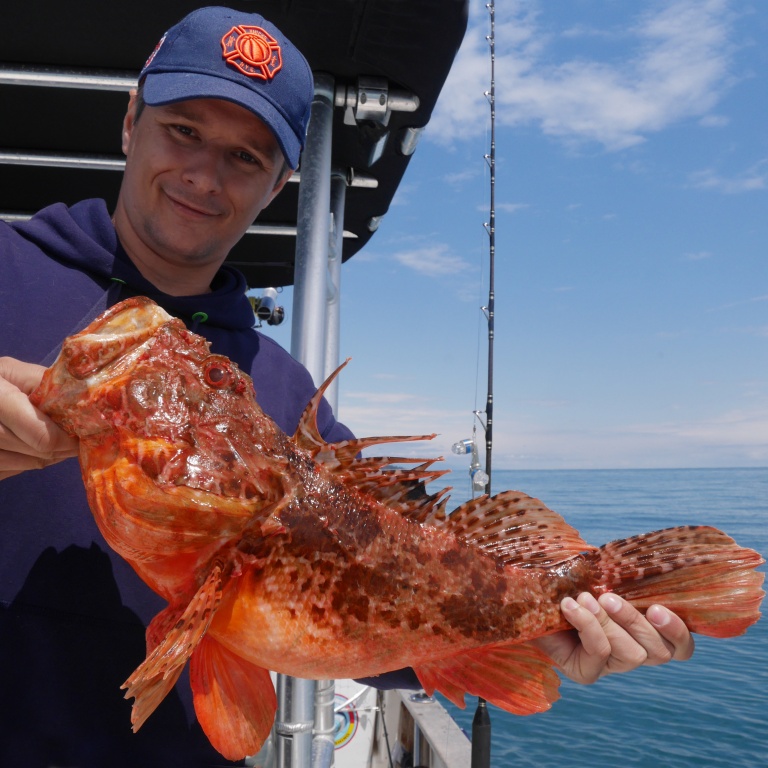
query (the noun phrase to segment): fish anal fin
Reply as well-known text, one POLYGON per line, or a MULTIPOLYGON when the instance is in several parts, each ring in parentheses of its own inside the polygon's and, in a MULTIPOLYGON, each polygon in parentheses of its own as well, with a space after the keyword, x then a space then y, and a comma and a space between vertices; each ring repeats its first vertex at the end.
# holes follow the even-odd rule
POLYGON ((446 528, 460 538, 504 564, 522 567, 542 567, 558 563, 583 552, 596 549, 584 541, 576 530, 572 527, 557 513, 548 508, 539 500, 518 491, 506 491, 493 497, 483 496, 466 503, 452 512, 446 521, 446 528))
POLYGON ((431 695, 436 689, 461 708, 465 707, 464 694, 479 696, 513 714, 524 715, 545 711, 558 699, 559 677, 553 668, 551 659, 531 645, 506 643, 478 648, 444 659, 415 666, 415 670, 424 689, 431 695))
POLYGON ((268 671, 254 665, 233 653, 208 634, 199 644, 192 656, 190 664, 190 675, 195 711, 199 722, 210 742, 228 760, 238 760, 257 752, 269 734, 273 723, 277 704, 274 688, 268 671))
POLYGON ((220 566, 213 566, 203 584, 183 611, 171 608, 164 611, 154 619, 147 631, 148 655, 144 662, 137 668, 121 687, 126 690, 125 698, 134 697, 131 719, 134 731, 138 730, 172 688, 187 661, 206 632, 221 599, 222 579, 220 566), (160 634, 167 629, 165 635, 161 639, 160 634), (172 625, 173 616, 178 617, 172 625))

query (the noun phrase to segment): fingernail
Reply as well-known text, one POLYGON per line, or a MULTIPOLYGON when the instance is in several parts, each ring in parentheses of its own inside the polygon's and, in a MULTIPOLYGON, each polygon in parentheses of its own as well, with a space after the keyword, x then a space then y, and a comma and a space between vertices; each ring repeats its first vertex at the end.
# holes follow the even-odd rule
POLYGON ((656 627, 662 627, 669 623, 670 619, 670 616, 666 609, 659 605, 654 605, 649 607, 646 613, 646 618, 656 627))
POLYGON ((622 602, 617 596, 611 593, 607 593, 601 596, 600 601, 601 604, 608 613, 615 614, 621 610, 622 602))
POLYGON ((561 608, 565 610, 571 611, 575 610, 579 607, 577 602, 571 597, 565 597, 561 604, 561 608))
POLYGON ((598 602, 592 594, 588 593, 583 593, 580 597, 580 604, 596 616, 600 611, 600 606, 598 602))

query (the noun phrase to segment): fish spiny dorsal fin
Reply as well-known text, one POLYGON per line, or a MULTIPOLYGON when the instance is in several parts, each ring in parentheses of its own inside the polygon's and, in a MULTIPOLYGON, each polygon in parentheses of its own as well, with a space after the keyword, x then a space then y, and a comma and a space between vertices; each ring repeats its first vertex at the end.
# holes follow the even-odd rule
POLYGON ((293 442, 300 448, 314 453, 324 447, 326 443, 319 431, 317 425, 317 414, 319 406, 325 393, 330 385, 348 363, 351 358, 347 358, 325 381, 317 390, 305 408, 293 437, 293 442))
POLYGON ((548 508, 539 500, 517 491, 507 491, 493 497, 483 496, 466 503, 451 513, 446 523, 446 528, 463 540, 493 557, 502 564, 529 567, 541 567, 562 561, 582 552, 596 549, 585 543, 576 530, 566 523, 560 515, 548 508))
POLYGON ((337 477, 344 482, 357 488, 361 491, 375 495, 378 499, 391 498, 402 493, 409 493, 415 485, 429 483, 448 473, 450 470, 433 470, 429 468, 438 460, 428 460, 412 468, 395 467, 387 469, 387 465, 392 464, 407 463, 415 461, 424 461, 420 459, 399 459, 391 458, 386 465, 375 466, 379 462, 370 462, 364 458, 356 461, 347 469, 337 471, 337 477))
POLYGON ((351 358, 347 358, 320 386, 304 410, 292 439, 298 447, 311 453, 314 459, 331 469, 341 466, 349 466, 364 449, 377 445, 390 443, 429 440, 437 435, 372 437, 342 441, 335 443, 327 443, 320 433, 317 424, 317 414, 322 398, 330 385, 348 363, 351 358))
MULTIPOLYGON (((359 454, 365 449, 375 446, 391 443, 410 442, 432 440, 437 435, 434 433, 429 435, 407 436, 379 436, 354 439, 332 443, 324 443, 322 447, 312 451, 315 460, 322 463, 327 468, 332 469, 348 467, 359 458, 359 454)), ((389 459, 384 463, 391 463, 398 459, 389 459)), ((418 462, 424 459, 417 459, 418 462)), ((413 461, 409 459, 404 461, 413 461)))
POLYGON ((361 493, 366 494, 403 516, 421 523, 429 516, 448 489, 444 489, 433 495, 426 493, 425 485, 448 473, 449 470, 434 470, 431 466, 442 459, 418 459, 398 457, 373 457, 371 458, 357 458, 346 467, 338 465, 333 470, 337 479, 349 487, 353 487, 361 493), (421 462, 415 467, 388 467, 396 464, 421 462))

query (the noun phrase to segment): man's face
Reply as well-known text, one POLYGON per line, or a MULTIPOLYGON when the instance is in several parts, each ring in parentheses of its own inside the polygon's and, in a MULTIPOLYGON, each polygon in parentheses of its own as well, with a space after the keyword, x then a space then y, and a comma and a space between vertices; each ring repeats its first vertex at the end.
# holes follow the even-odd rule
POLYGON ((126 168, 115 215, 115 224, 123 245, 145 274, 158 270, 171 275, 175 267, 216 269, 258 215, 282 188, 290 174, 283 174, 283 155, 272 133, 260 119, 239 105, 216 99, 196 99, 158 107, 145 106, 139 119, 135 120, 135 102, 132 98, 123 128, 123 150, 127 156, 126 168))

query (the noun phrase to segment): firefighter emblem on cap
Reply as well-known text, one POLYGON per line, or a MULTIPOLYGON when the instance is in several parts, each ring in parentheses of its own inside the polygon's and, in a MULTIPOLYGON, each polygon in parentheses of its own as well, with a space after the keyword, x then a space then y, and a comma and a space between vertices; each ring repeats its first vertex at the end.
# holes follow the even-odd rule
POLYGON ((223 56, 226 61, 247 76, 270 81, 282 66, 281 50, 278 42, 262 28, 254 26, 242 26, 234 26, 222 39, 223 56))

